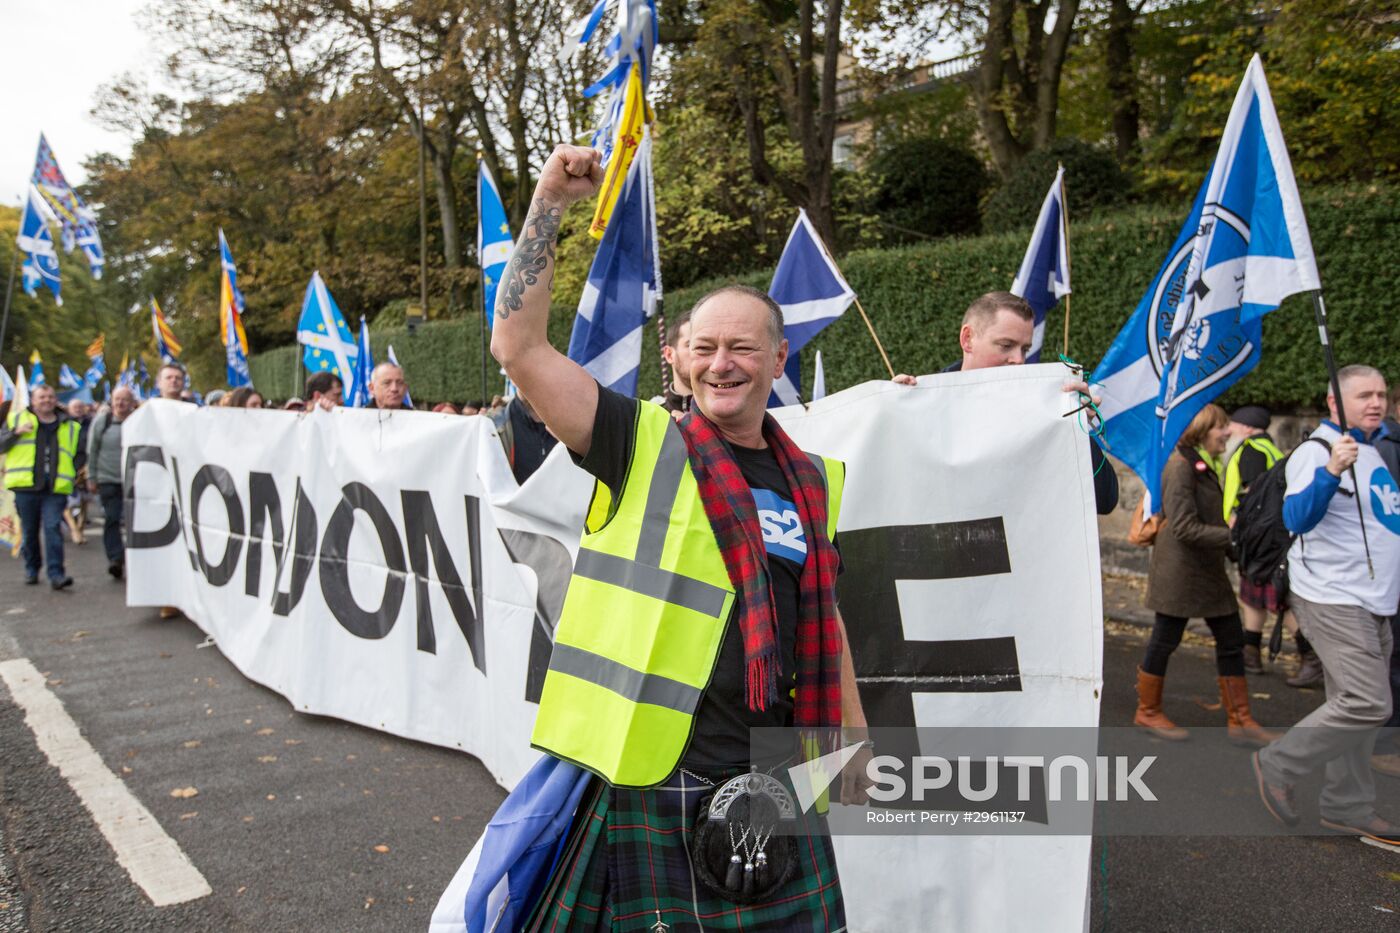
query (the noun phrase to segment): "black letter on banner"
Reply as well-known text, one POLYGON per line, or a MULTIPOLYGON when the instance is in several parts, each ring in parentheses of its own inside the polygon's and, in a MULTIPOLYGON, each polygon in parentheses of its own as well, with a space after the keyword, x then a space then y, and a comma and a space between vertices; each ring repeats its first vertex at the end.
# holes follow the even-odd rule
MULTIPOLYGON (((409 560, 414 576, 417 611, 417 648, 422 651, 436 654, 436 641, 431 612, 429 582, 429 555, 457 624, 464 636, 476 667, 485 674, 484 631, 455 565, 433 509, 430 493, 419 490, 402 490, 401 495, 409 560)), ((476 607, 480 611, 480 563, 478 535, 471 532, 477 497, 467 496, 469 567, 474 588, 477 592, 476 607)))
POLYGON ((129 549, 160 548, 174 542, 181 534, 181 513, 175 497, 171 497, 169 518, 162 528, 152 531, 135 531, 135 492, 134 485, 138 463, 155 463, 164 469, 166 465, 162 448, 156 445, 133 445, 127 448, 124 475, 124 505, 126 540, 125 545, 129 549))
POLYGON ((246 560, 245 593, 256 598, 260 590, 261 557, 266 528, 270 524, 275 571, 274 578, 272 608, 275 615, 286 616, 298 603, 304 592, 316 554, 316 513, 298 478, 291 525, 285 536, 296 535, 291 547, 293 559, 290 591, 282 592, 279 587, 288 552, 284 548, 284 530, 280 505, 280 495, 271 474, 255 472, 250 474, 250 515, 249 550, 246 560))
POLYGON ((231 474, 224 468, 215 464, 205 464, 196 474, 192 482, 190 497, 192 513, 192 530, 200 569, 212 586, 223 586, 230 580, 242 549, 245 528, 241 504, 237 494, 231 474), (219 494, 225 507, 228 521, 227 539, 224 553, 219 565, 210 564, 206 558, 202 542, 201 526, 198 517, 198 507, 203 491, 212 486, 219 494))
POLYGON ((323 596, 336 619, 346 630, 359 637, 370 639, 382 638, 392 630, 402 604, 407 570, 403 550, 390 515, 368 486, 360 483, 349 483, 342 488, 342 499, 329 522, 322 541, 319 572, 323 596), (387 571, 384 594, 379 607, 373 611, 362 610, 355 602, 349 583, 348 545, 354 528, 355 510, 365 511, 374 526, 383 551, 387 571))
POLYGON ((498 529, 511 561, 531 567, 537 579, 537 594, 535 620, 532 630, 528 661, 525 700, 538 704, 553 645, 553 633, 561 612, 572 570, 572 561, 566 548, 551 536, 517 529, 498 529))
POLYGON ((857 679, 869 678, 861 687, 868 720, 882 726, 915 726, 912 694, 920 692, 1017 691, 1021 689, 1014 637, 939 641, 906 641, 896 585, 898 580, 934 580, 1010 573, 1010 564, 1002 518, 842 531, 839 536, 845 571, 838 579, 839 602, 852 643, 857 679))
MULTIPOLYGON (((845 571, 838 579, 839 602, 851 642, 854 665, 867 718, 874 727, 915 727, 913 694, 918 693, 1021 691, 1018 657, 1014 637, 931 641, 907 641, 896 587, 899 580, 933 580, 1008 574, 1011 570, 1003 519, 997 517, 968 521, 841 531, 839 535, 845 571)), ((1016 771, 1002 767, 997 797, 976 806, 982 809, 1014 809, 1026 811, 1028 821, 1045 822, 1043 771, 1035 782, 1031 801, 1015 801, 1016 771)), ((920 806, 901 800, 888 805, 896 808, 914 806, 961 810, 971 808, 958 794, 955 784, 930 796, 920 806)), ((881 746, 881 751, 908 760, 921 753, 911 731, 907 747, 881 746)), ((973 787, 985 786, 985 764, 973 763, 973 787)))

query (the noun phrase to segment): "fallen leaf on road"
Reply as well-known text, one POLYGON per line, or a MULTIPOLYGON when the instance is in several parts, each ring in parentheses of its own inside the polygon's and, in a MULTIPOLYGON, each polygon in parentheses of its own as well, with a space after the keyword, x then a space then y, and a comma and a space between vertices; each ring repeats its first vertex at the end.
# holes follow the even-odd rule
POLYGON ((198 815, 197 810, 192 812, 184 813, 179 816, 179 820, 185 821, 193 819, 198 815))
POLYGON ((173 798, 186 799, 195 797, 199 793, 196 787, 191 786, 189 787, 177 788, 171 791, 169 795, 173 798))
POLYGON ((373 847, 373 851, 380 853, 388 853, 390 850, 389 846, 382 844, 378 844, 373 847))
POLYGON ((274 762, 278 760, 276 755, 266 755, 262 756, 259 756, 257 760, 261 763, 270 763, 274 762))
POLYGON ((303 740, 287 739, 283 741, 285 745, 292 746, 298 745, 303 743, 303 740))
POLYGON ((1381 872, 1380 875, 1384 878, 1393 882, 1400 882, 1400 873, 1389 871, 1385 872, 1381 872))
POLYGON ((201 740, 190 740, 183 743, 183 748, 190 749, 200 747, 202 743, 201 740))
POLYGON ((247 886, 241 886, 236 889, 236 894, 242 894, 247 890, 247 886))
POLYGON ((274 734, 275 730, 269 727, 265 727, 256 731, 254 735, 258 735, 262 736, 274 734))
POLYGON ((254 816, 243 816, 242 821, 246 823, 250 823, 254 821, 254 816))
POLYGON ((57 686, 63 683, 63 679, 52 679, 47 681, 47 686, 57 686))
POLYGON ((357 755, 351 754, 346 754, 346 761, 352 761, 356 760, 357 755))
POLYGON ((1252 697, 1256 699, 1270 699, 1271 695, 1267 693, 1257 692, 1252 694, 1252 697))
POLYGON ((123 774, 129 774, 133 773, 133 769, 128 766, 123 765, 121 769, 123 774))
POLYGON ((375 903, 375 898, 371 897, 367 897, 365 901, 364 908, 366 910, 370 909, 375 903))
POLYGON ((436 823, 440 823, 442 821, 440 816, 432 816, 432 821, 436 823))
POLYGON ((84 630, 79 630, 72 635, 71 639, 75 641, 83 638, 88 636, 90 633, 84 630))
POLYGON ((164 652, 159 652, 158 657, 162 659, 169 659, 173 657, 172 653, 164 652))
POLYGON ((276 795, 274 794, 268 794, 265 798, 270 801, 276 800, 276 795))

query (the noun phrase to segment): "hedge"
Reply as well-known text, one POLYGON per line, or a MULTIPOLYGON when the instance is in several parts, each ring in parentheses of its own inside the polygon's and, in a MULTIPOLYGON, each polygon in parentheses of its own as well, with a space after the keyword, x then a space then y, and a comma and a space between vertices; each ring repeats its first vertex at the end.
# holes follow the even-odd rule
MULTIPOLYGON (((956 336, 963 309, 979 294, 1009 286, 1025 249, 1027 229, 1003 234, 946 239, 907 247, 853 252, 839 263, 873 322, 898 372, 933 373, 959 357, 956 336)), ((1326 296, 1333 342, 1339 363, 1368 362, 1400 381, 1400 315, 1390 297, 1400 292, 1400 185, 1369 184, 1305 191, 1304 202, 1326 296)), ((1070 356, 1090 366, 1097 362, 1136 305, 1181 227, 1188 205, 1175 208, 1139 207, 1083 218, 1071 214, 1073 283, 1070 356)), ((1263 357, 1257 369, 1227 394, 1225 404, 1264 403, 1279 412, 1317 409, 1323 402, 1326 375, 1309 298, 1296 295, 1265 319, 1263 357)), ((411 338, 400 330, 373 333, 375 348, 391 341, 407 369, 411 390, 424 399, 459 399, 480 394, 479 317, 431 324, 411 338)), ((888 375, 859 314, 853 308, 803 351, 804 391, 811 389, 811 353, 823 349, 828 392, 888 375)), ((262 354, 252 362, 255 382, 274 396, 287 395, 293 383, 293 347, 262 354)), ((659 391, 658 358, 650 333, 644 350, 639 395, 659 391)), ((566 348, 573 315, 572 301, 561 301, 551 316, 551 341, 566 348)), ((665 308, 687 307, 717 282, 707 282, 666 294, 665 308)), ((1062 319, 1057 309, 1047 324, 1047 347, 1059 349, 1062 319)), ((767 268, 739 276, 737 280, 766 289, 772 272, 767 268)), ((492 365, 492 385, 500 386, 492 365)))

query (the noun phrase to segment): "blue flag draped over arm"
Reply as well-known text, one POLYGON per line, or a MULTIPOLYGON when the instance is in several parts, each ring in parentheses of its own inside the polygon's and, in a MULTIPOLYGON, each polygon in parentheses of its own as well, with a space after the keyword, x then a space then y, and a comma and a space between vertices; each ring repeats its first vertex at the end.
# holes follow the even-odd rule
POLYGON ((344 390, 349 390, 355 373, 353 362, 358 356, 358 346, 341 311, 335 302, 319 272, 315 270, 307 287, 297 328, 297 342, 305 346, 303 361, 308 373, 329 371, 340 377, 344 390))
POLYGON ((478 210, 477 243, 478 259, 481 267, 484 308, 488 325, 494 326, 494 308, 497 285, 503 276, 513 243, 506 213, 498 186, 485 163, 479 161, 478 182, 478 210))
POLYGON ((1217 158, 1165 263, 1090 379, 1103 398, 1104 448, 1133 469, 1146 484, 1149 510, 1160 509, 1160 473, 1185 428, 1200 410, 1250 371, 1260 358, 1261 316, 1275 309, 1288 294, 1321 288, 1309 235, 1282 134, 1258 56, 1249 66, 1230 115, 1217 158))
POLYGON ((826 250, 804 210, 800 210, 776 269, 769 291, 770 296, 782 307, 784 318, 784 336, 788 343, 788 359, 783 376, 774 381, 768 404, 770 408, 799 403, 800 399, 800 374, 799 351, 824 328, 839 318, 855 299, 855 294, 826 250))
POLYGON ((1026 253, 1010 291, 1026 300, 1035 312, 1035 326, 1031 349, 1026 360, 1029 364, 1039 362, 1044 339, 1045 320, 1048 313, 1063 297, 1071 293, 1068 247, 1067 213, 1064 189, 1064 170, 1061 165, 1043 203, 1026 253))
POLYGON ((569 358, 583 366, 602 385, 628 396, 635 395, 645 323, 654 313, 661 290, 656 261, 654 210, 651 183, 651 147, 649 134, 644 134, 625 186, 596 253, 578 307, 568 353, 569 358))

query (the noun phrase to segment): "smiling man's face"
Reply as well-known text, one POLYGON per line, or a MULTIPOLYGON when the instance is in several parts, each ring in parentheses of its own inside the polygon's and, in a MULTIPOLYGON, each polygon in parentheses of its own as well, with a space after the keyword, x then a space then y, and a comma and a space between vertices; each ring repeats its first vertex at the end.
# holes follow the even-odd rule
POLYGON ((747 441, 760 431, 772 384, 781 373, 787 358, 787 341, 775 338, 772 312, 758 298, 738 292, 721 292, 704 302, 692 315, 690 337, 690 380, 695 402, 703 413, 732 441, 751 446, 747 441))

